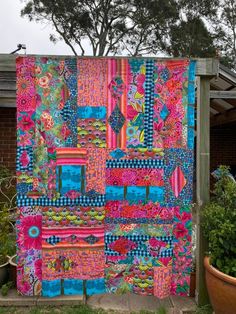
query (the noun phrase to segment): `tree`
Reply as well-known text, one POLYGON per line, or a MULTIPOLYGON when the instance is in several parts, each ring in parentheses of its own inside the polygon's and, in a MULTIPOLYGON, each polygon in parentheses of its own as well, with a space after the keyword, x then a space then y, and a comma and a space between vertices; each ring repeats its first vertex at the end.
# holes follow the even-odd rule
POLYGON ((124 49, 128 50, 131 55, 137 55, 141 53, 154 53, 164 47, 164 43, 168 37, 169 24, 177 22, 178 17, 178 13, 176 0, 128 0, 56 0, 52 1, 44 0, 26 0, 26 4, 24 8, 21 12, 22 16, 27 16, 30 20, 41 21, 47 21, 53 25, 57 35, 51 35, 50 40, 55 41, 62 39, 72 50, 76 56, 79 47, 82 55, 84 55, 83 39, 87 38, 91 44, 94 56, 99 56, 118 53, 124 49))
POLYGON ((166 48, 169 54, 178 57, 182 56, 189 57, 213 57, 216 55, 215 38, 217 37, 209 28, 211 21, 216 17, 217 13, 217 8, 219 4, 219 0, 179 0, 180 14, 179 23, 170 26, 170 40, 169 44, 166 48))
POLYGON ((51 24, 56 32, 50 35, 50 39, 54 42, 62 40, 70 47, 74 54, 85 54, 84 38, 90 42, 94 56, 103 56, 119 54, 124 51, 133 56, 148 54, 156 54, 161 52, 167 55, 178 57, 214 57, 218 51, 224 64, 236 69, 236 0, 107 0, 25 0, 25 5, 21 14, 35 21, 45 21, 51 24))
POLYGON ((221 2, 219 18, 219 26, 218 28, 219 32, 222 32, 222 37, 220 42, 221 46, 222 54, 222 61, 225 65, 230 67, 236 71, 236 1, 234 0, 225 0, 221 2))
POLYGON ((192 18, 185 21, 181 21, 179 25, 175 25, 171 26, 170 36, 171 36, 170 40, 170 44, 167 48, 168 53, 176 57, 183 57, 181 56, 190 57, 214 57, 216 54, 216 49, 214 45, 214 39, 213 35, 209 32, 201 18, 197 17, 192 18))
MULTIPOLYGON (((197 31, 200 34, 202 30, 205 34, 204 38, 199 38, 199 45, 203 45, 207 37, 207 32, 208 30, 209 44, 212 48, 211 38, 213 41, 213 46, 219 52, 220 62, 233 69, 236 70, 236 0, 181 0, 181 5, 185 10, 187 16, 200 18, 206 28, 205 32, 202 27, 198 28, 197 31)), ((207 57, 209 51, 205 53, 207 57)))
POLYGON ((208 20, 210 19, 214 19, 217 13, 217 12, 219 5, 219 1, 221 0, 179 0, 179 5, 183 14, 187 16, 188 18, 199 17, 204 18, 208 20))
POLYGON ((125 44, 125 48, 129 51, 131 55, 146 54, 161 52, 166 52, 166 48, 168 43, 170 39, 170 26, 176 24, 179 19, 179 7, 177 1, 173 0, 167 0, 169 1, 161 0, 148 1, 146 0, 135 0, 134 4, 136 8, 136 13, 133 17, 133 21, 134 27, 126 40, 125 44))

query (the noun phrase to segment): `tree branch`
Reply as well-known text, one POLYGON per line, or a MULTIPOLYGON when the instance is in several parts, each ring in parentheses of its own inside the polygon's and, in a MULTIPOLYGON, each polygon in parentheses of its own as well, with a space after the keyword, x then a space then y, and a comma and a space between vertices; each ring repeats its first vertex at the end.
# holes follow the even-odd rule
POLYGON ((55 27, 57 32, 61 35, 65 42, 72 50, 75 56, 76 55, 77 57, 77 53, 76 51, 65 35, 63 32, 61 32, 57 25, 56 21, 54 20, 54 16, 52 12, 52 15, 51 15, 54 26, 55 27))

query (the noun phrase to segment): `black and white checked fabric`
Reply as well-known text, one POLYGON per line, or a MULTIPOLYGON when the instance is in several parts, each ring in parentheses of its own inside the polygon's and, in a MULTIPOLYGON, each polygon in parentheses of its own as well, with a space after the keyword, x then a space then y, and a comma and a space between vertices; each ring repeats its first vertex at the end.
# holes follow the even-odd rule
POLYGON ((17 205, 18 207, 27 206, 53 206, 57 207, 70 206, 93 206, 100 207, 105 206, 105 195, 100 195, 93 199, 88 198, 90 197, 85 196, 81 196, 75 199, 71 199, 66 197, 62 197, 58 199, 54 200, 50 199, 46 197, 41 197, 36 199, 30 198, 24 195, 18 195, 17 198, 17 205))
MULTIPOLYGON (((129 235, 127 236, 121 238, 123 238, 136 242, 134 241, 146 241, 153 237, 149 235, 129 235)), ((120 236, 105 234, 105 242, 109 243, 118 240, 120 238, 122 237, 121 236, 120 236)), ((167 237, 154 237, 160 241, 164 241, 170 245, 172 244, 173 238, 174 237, 171 236, 167 237)))
MULTIPOLYGON (((153 255, 150 252, 146 251, 140 251, 135 250, 131 251, 124 255, 129 256, 139 256, 150 257, 153 255)), ((172 257, 173 255, 173 249, 167 249, 166 250, 159 252, 161 253, 157 256, 160 258, 161 257, 172 257)), ((105 249, 105 255, 110 256, 120 256, 123 255, 117 252, 113 251, 112 251, 105 249)))
POLYGON ((153 76, 154 68, 154 60, 150 59, 151 60, 146 60, 146 71, 145 92, 145 104, 144 125, 144 142, 146 147, 148 148, 152 148, 153 144, 153 115, 154 95, 154 74, 153 76))
POLYGON ((46 242, 52 245, 55 245, 59 243, 60 241, 61 243, 61 238, 57 236, 53 235, 54 236, 50 236, 50 237, 46 239, 46 242))
POLYGON ((129 160, 125 159, 121 160, 117 159, 118 160, 107 160, 106 163, 106 167, 109 168, 152 168, 163 168, 164 166, 164 160, 154 159, 142 159, 144 160, 138 159, 129 160))

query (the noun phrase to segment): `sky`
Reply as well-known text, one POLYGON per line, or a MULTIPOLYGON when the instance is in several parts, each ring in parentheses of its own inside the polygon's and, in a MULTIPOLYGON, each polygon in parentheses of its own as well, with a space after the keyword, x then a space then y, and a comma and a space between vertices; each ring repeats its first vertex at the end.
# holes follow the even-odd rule
MULTIPOLYGON (((22 0, 0 0, 0 54, 5 53, 9 53, 16 49, 18 44, 26 44, 26 54, 39 54, 62 55, 73 55, 73 53, 69 47, 62 41, 55 44, 50 41, 49 38, 50 33, 52 33, 52 29, 50 25, 43 24, 34 22, 30 22, 26 17, 22 18, 20 15, 20 12, 24 5, 24 1, 23 3, 22 0)), ((91 55, 91 50, 90 46, 86 42, 86 54, 91 55)), ((20 53, 24 53, 23 49, 20 53)))

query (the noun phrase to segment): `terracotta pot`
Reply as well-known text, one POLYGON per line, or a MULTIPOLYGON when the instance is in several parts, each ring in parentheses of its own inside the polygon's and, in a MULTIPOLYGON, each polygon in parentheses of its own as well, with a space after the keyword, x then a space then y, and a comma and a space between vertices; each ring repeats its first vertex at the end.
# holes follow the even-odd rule
POLYGON ((15 256, 9 257, 9 280, 13 282, 15 288, 16 284, 17 269, 16 256, 17 255, 13 255, 15 256))
POLYGON ((8 265, 9 263, 7 259, 6 262, 1 264, 0 267, 0 287, 7 282, 8 276, 8 265))
POLYGON ((236 278, 227 275, 221 272, 212 266, 210 265, 210 261, 209 257, 205 257, 204 262, 206 283, 211 303, 214 310, 216 314, 231 314, 236 313, 236 278))

